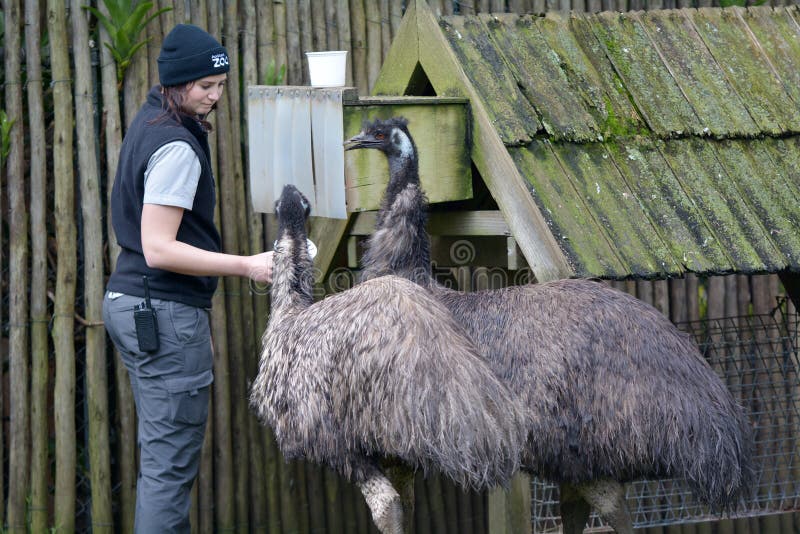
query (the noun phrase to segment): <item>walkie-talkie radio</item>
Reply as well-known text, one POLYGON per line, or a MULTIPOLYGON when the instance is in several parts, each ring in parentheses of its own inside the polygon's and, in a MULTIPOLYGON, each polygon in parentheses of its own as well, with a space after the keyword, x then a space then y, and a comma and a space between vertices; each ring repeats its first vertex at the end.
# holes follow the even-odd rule
POLYGON ((155 309, 151 305, 147 276, 143 276, 143 281, 145 296, 145 300, 134 308, 134 316, 136 333, 138 342, 139 350, 143 352, 154 352, 158 350, 159 346, 158 326, 155 309))

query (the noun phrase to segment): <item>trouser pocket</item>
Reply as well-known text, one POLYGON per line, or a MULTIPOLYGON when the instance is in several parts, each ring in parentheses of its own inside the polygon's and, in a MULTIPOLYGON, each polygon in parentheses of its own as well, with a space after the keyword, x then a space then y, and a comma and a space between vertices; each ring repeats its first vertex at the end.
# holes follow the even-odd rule
POLYGON ((173 422, 196 425, 203 423, 207 420, 210 389, 210 385, 213 381, 213 375, 211 369, 195 375, 164 378, 169 397, 170 418, 173 422))

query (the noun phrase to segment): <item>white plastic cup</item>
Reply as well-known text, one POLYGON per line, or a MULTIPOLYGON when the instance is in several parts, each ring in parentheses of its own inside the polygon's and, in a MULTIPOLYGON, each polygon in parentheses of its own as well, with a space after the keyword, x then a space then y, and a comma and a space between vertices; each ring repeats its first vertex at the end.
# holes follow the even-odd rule
POLYGON ((347 51, 324 51, 322 52, 306 52, 309 68, 311 87, 343 87, 346 82, 346 59, 347 51))

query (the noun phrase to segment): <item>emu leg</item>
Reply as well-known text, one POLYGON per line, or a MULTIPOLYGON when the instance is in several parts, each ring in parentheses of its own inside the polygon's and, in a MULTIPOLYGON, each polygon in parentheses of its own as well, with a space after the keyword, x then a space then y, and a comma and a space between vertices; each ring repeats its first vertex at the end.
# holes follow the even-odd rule
POLYGON ((599 480, 579 485, 578 489, 589 504, 596 509, 602 518, 619 534, 633 534, 632 520, 625 501, 625 493, 623 485, 617 481, 607 480, 599 480))
POLYGON ((407 466, 397 461, 387 460, 383 461, 383 469, 394 488, 399 492, 401 505, 403 512, 403 523, 404 531, 409 533, 413 531, 415 500, 414 484, 415 472, 407 466))
POLYGON ((400 496, 387 477, 376 468, 369 470, 364 479, 355 483, 362 493, 371 512, 372 518, 379 531, 383 534, 403 534, 403 510, 401 504, 400 496))
POLYGON ((564 483, 560 485, 560 510, 563 534, 582 534, 590 515, 591 508, 588 502, 584 498, 578 488, 570 484, 564 483))

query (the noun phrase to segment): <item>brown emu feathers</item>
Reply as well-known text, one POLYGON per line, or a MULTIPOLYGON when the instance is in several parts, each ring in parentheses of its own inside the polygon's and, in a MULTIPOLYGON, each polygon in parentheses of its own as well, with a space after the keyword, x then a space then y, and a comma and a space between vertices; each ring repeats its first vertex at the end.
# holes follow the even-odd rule
MULTIPOLYGON (((287 186, 276 206, 279 223, 279 239, 275 251, 272 311, 263 340, 259 371, 251 390, 250 402, 257 415, 273 429, 278 444, 287 458, 300 456, 327 465, 357 482, 365 494, 382 485, 373 483, 380 475, 379 459, 393 456, 415 467, 438 470, 464 486, 482 488, 505 483, 518 467, 525 436, 524 419, 506 387, 499 381, 445 309, 422 288, 399 277, 382 277, 314 303, 311 297, 311 261, 307 254, 305 225, 308 204, 296 188, 287 186)), ((372 513, 379 527, 385 519, 375 507, 372 513)))
MULTIPOLYGON (((390 179, 362 264, 364 281, 393 273, 429 289, 467 332, 497 376, 509 387, 526 411, 530 439, 523 458, 523 469, 556 482, 576 486, 581 497, 594 503, 587 489, 610 480, 618 484, 638 478, 677 477, 686 479, 700 500, 719 510, 734 504, 754 473, 751 462, 752 436, 748 421, 720 379, 706 363, 692 340, 652 307, 624 293, 592 281, 567 280, 472 293, 455 292, 438 285, 431 276, 430 245, 425 229, 427 201, 420 186, 416 149, 405 119, 397 118, 366 123, 361 133, 346 142, 347 149, 370 148, 382 151, 389 161, 390 179)), ((599 510, 616 529, 629 531, 631 527, 627 512, 615 517, 611 511, 599 510)), ((580 529, 585 522, 575 521, 580 529)))

